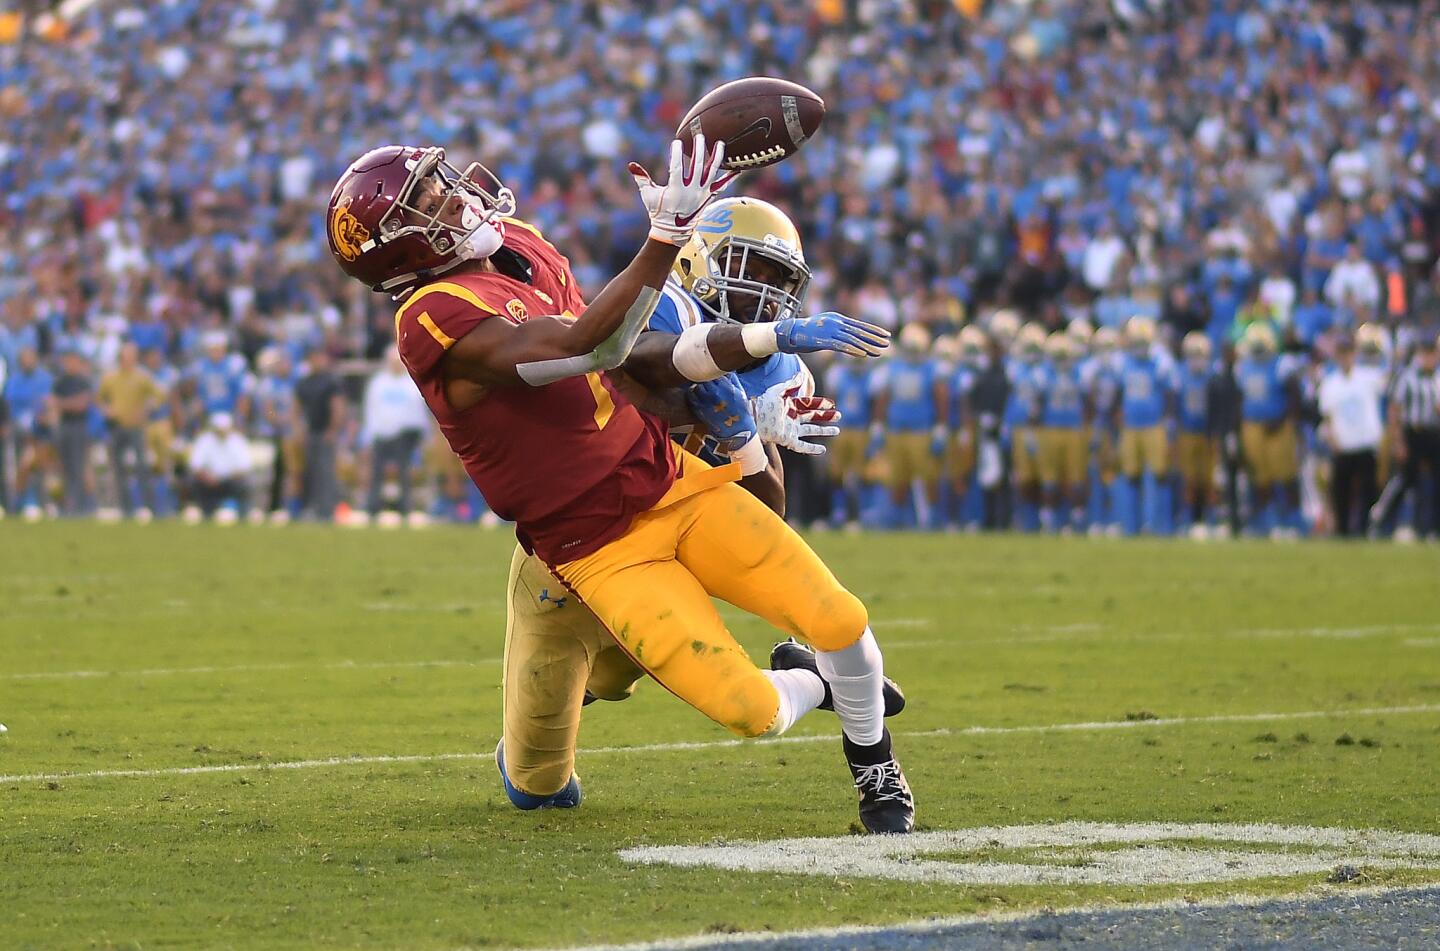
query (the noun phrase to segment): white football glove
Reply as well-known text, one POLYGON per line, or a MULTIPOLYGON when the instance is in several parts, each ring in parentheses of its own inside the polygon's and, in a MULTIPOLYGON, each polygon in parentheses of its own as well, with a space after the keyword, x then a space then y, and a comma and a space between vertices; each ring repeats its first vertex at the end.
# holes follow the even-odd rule
POLYGON ((757 434, 762 441, 775 444, 801 454, 820 455, 826 452, 825 445, 804 441, 811 438, 835 436, 840 432, 839 427, 831 425, 818 425, 810 420, 839 420, 839 414, 830 400, 822 400, 817 402, 817 398, 787 397, 776 392, 762 394, 751 402, 757 428, 757 434))
POLYGON ((629 168, 651 221, 650 239, 682 247, 690 238, 700 214, 712 199, 730 183, 737 173, 724 171, 721 167, 724 157, 724 142, 717 142, 707 155, 704 134, 695 134, 692 155, 686 158, 680 140, 671 141, 668 182, 659 186, 641 165, 631 162, 629 168))

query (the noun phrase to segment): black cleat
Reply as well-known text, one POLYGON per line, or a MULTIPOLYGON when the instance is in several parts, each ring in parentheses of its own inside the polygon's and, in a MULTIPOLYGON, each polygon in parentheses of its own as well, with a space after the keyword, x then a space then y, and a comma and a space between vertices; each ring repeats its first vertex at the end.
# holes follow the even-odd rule
MULTIPOLYGON (((819 673, 815 653, 810 647, 792 638, 776 644, 772 649, 770 658, 771 670, 804 669, 816 674, 824 682, 825 697, 818 709, 833 711, 833 699, 830 686, 819 673)), ((900 687, 886 676, 883 689, 884 717, 892 717, 904 710, 906 699, 900 687)))
POLYGON ((866 830, 874 834, 906 834, 914 830, 914 797, 897 759, 892 755, 890 734, 886 728, 879 743, 868 747, 853 744, 848 737, 843 737, 843 746, 859 797, 859 817, 866 830))

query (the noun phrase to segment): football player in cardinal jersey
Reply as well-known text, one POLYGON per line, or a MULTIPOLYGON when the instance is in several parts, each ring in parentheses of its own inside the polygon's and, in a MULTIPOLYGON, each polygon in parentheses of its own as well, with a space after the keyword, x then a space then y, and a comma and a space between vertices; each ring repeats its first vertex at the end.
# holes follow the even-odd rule
MULTIPOLYGON (((398 351, 453 449, 495 513, 514 522, 520 543, 595 614, 630 660, 695 708, 742 737, 779 734, 810 710, 829 702, 841 720, 844 750, 860 796, 861 819, 872 832, 912 830, 914 801, 884 728, 884 664, 864 607, 777 514, 737 485, 739 462, 714 467, 671 444, 667 421, 635 404, 621 390, 619 368, 648 388, 706 384, 775 354, 832 351, 862 357, 879 355, 889 344, 884 330, 834 313, 745 324, 701 322, 676 335, 643 332, 659 301, 665 281, 703 212, 732 176, 722 171, 723 144, 708 150, 698 134, 691 157, 672 142, 669 181, 657 185, 639 165, 630 166, 651 221, 650 236, 631 263, 586 305, 565 259, 532 227, 514 217, 515 199, 483 165, 457 170, 440 149, 392 146, 370 151, 345 171, 332 194, 326 218, 332 254, 346 274, 402 301, 395 317, 398 351), (761 671, 724 626, 711 596, 749 610, 816 649, 813 667, 761 671)), ((541 806, 570 787, 527 786, 506 779, 541 806)))

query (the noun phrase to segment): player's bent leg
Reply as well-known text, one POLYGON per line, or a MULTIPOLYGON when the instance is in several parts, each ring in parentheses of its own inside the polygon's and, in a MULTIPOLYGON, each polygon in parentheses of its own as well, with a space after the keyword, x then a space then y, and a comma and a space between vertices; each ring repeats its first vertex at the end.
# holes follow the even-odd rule
POLYGON ((591 673, 586 687, 587 694, 594 699, 616 702, 628 699, 633 693, 637 684, 646 674, 613 640, 608 631, 601 629, 603 640, 609 643, 600 650, 593 660, 591 673))
MULTIPOLYGON (((726 629, 707 592, 683 565, 664 554, 666 547, 673 553, 682 503, 641 515, 628 533, 590 556, 557 567, 557 573, 588 605, 631 659, 665 688, 730 731, 744 737, 756 737, 781 728, 800 714, 780 707, 795 698, 784 697, 766 674, 758 669, 726 629)), ((816 685, 814 703, 821 701, 821 689, 816 685)))
POLYGON ((816 669, 828 688, 835 712, 841 721, 847 759, 860 792, 862 822, 873 832, 899 832, 913 829, 913 798, 892 752, 888 731, 884 730, 885 690, 883 659, 861 601, 845 589, 808 545, 779 517, 744 490, 730 483, 704 492, 686 501, 687 522, 676 554, 708 592, 795 634, 817 648, 816 669))
POLYGON ((504 665, 504 694, 503 756, 497 747, 497 760, 509 799, 520 808, 534 809, 576 784, 574 762, 584 692, 594 657, 600 652, 602 631, 594 615, 556 580, 538 560, 517 548, 512 563, 508 587, 507 625, 504 665))

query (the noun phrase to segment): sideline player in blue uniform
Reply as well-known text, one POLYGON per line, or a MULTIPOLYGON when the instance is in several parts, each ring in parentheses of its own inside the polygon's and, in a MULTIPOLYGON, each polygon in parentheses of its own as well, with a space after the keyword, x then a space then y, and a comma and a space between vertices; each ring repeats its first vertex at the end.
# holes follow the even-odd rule
POLYGON ((1120 389, 1117 410, 1120 434, 1119 451, 1120 468, 1130 490, 1130 517, 1126 519, 1125 529, 1128 535, 1144 529, 1154 532, 1162 530, 1158 495, 1171 470, 1169 428, 1173 413, 1174 380, 1170 358, 1156 347, 1156 328, 1153 319, 1136 316, 1125 324, 1125 352, 1120 361, 1120 389))
POLYGON ((945 420, 947 401, 945 378, 947 369, 930 351, 930 334, 923 325, 912 323, 905 326, 899 336, 897 355, 885 361, 871 376, 871 391, 874 397, 871 442, 871 453, 884 449, 890 505, 886 521, 888 528, 903 525, 911 496, 915 501, 916 524, 922 528, 934 528, 939 509, 940 463, 948 444, 945 420))
POLYGON ((1235 366, 1236 381, 1241 393, 1241 448, 1252 492, 1252 530, 1282 538, 1294 525, 1298 468, 1298 448, 1296 432, 1299 405, 1298 384, 1279 354, 1276 335, 1269 323, 1254 323, 1247 328, 1239 344, 1240 357, 1235 366))
POLYGON ((1086 434, 1090 411, 1080 360, 1080 344, 1063 330, 1049 334, 1046 343, 1047 363, 1040 368, 1041 396, 1038 467, 1044 495, 1040 521, 1046 531, 1083 530, 1089 455, 1086 434))

